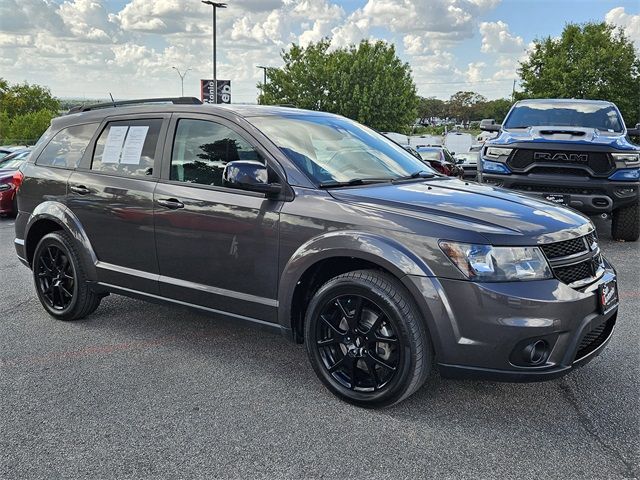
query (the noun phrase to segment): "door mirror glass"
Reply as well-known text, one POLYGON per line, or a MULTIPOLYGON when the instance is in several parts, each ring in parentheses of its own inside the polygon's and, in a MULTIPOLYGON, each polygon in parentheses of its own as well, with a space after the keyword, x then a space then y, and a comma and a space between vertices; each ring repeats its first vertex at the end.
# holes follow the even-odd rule
POLYGON ((248 160, 239 160, 230 162, 224 167, 223 178, 224 185, 229 187, 252 191, 270 194, 278 194, 281 190, 281 185, 277 183, 269 183, 268 168, 260 162, 248 160))

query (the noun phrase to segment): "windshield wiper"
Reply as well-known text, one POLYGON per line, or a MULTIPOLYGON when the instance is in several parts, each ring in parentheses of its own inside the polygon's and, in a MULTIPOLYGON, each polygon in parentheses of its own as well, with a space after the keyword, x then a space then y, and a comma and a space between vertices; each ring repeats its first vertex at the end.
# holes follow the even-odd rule
POLYGON ((392 184, 398 181, 402 181, 420 178, 432 178, 436 175, 435 174, 424 170, 420 170, 411 174, 411 175, 399 177, 392 180, 392 184))
POLYGON ((390 179, 361 178, 357 178, 346 181, 333 181, 335 180, 320 182, 319 187, 324 189, 341 187, 348 186, 362 185, 378 183, 389 182, 392 180, 390 179))

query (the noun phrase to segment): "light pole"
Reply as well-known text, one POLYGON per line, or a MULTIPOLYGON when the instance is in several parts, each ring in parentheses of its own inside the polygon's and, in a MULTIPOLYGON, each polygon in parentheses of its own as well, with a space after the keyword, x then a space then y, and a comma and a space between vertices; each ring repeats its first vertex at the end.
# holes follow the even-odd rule
POLYGON ((215 93, 214 94, 214 103, 217 103, 218 97, 217 81, 216 62, 216 10, 219 8, 227 8, 227 3, 214 2, 210 0, 201 0, 202 3, 212 6, 212 21, 213 29, 212 36, 213 58, 213 77, 215 93))
POLYGON ((262 87, 261 89, 264 97, 264 86, 266 85, 267 81, 267 70, 271 67, 258 65, 256 67, 260 69, 263 69, 263 75, 264 73, 262 87))
POLYGON ((186 69, 182 74, 179 69, 174 66, 170 67, 175 70, 177 70, 176 71, 180 77, 181 81, 181 97, 184 97, 184 78, 185 78, 188 71, 193 70, 190 68, 186 69))

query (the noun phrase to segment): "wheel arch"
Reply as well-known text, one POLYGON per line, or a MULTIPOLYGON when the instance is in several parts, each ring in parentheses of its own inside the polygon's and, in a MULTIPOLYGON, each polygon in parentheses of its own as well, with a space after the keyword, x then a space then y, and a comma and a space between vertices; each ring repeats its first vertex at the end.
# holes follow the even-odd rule
MULTIPOLYGON (((407 275, 432 276, 432 272, 423 260, 395 240, 371 233, 341 231, 328 233, 310 240, 300 247, 290 258, 281 275, 278 299, 279 303, 278 319, 281 326, 287 331, 291 332, 294 341, 301 342, 303 322, 307 304, 317 289, 330 278, 351 271, 363 269, 380 270, 394 277, 404 284, 403 278, 407 275)), ((407 291, 413 297, 414 293, 407 291)))
POLYGON ((73 212, 61 202, 48 201, 40 204, 35 208, 30 217, 25 228, 25 252, 27 262, 32 266, 33 255, 38 242, 46 235, 54 231, 65 231, 75 239, 82 248, 79 249, 86 271, 89 280, 97 280, 96 268, 97 258, 90 242, 79 220, 73 212))

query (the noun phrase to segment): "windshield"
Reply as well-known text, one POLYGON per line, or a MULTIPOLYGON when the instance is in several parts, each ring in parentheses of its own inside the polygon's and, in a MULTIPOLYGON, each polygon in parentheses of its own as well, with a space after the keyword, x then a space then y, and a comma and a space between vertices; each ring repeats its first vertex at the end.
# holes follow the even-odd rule
POLYGON ((357 180, 391 180, 412 175, 419 171, 436 173, 401 147, 380 134, 351 120, 337 116, 309 115, 281 116, 252 117, 248 119, 278 146, 287 157, 312 179, 320 184, 335 182, 344 183, 357 180))
POLYGON ((418 152, 423 160, 432 161, 440 161, 441 159, 440 151, 438 150, 421 150, 418 152))
POLYGON ((509 129, 524 128, 534 126, 564 126, 593 128, 601 131, 616 132, 622 132, 623 124, 617 111, 612 105, 597 103, 589 103, 573 102, 569 103, 547 102, 532 102, 521 104, 513 108, 504 123, 503 128, 509 129))

